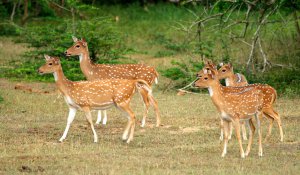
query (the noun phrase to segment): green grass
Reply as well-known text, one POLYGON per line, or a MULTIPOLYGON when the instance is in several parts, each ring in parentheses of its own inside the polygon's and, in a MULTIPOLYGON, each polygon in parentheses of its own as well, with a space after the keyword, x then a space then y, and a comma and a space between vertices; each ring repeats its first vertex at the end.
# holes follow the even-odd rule
MULTIPOLYGON (((264 156, 259 159, 258 154, 257 135, 255 135, 251 153, 245 160, 239 159, 239 148, 235 137, 229 142, 228 155, 224 158, 220 158, 222 147, 219 141, 219 119, 216 110, 207 94, 178 96, 172 93, 162 93, 154 89, 154 95, 158 101, 161 112, 163 126, 159 128, 154 128, 155 122, 154 111, 150 112, 145 128, 138 127, 143 113, 143 106, 137 94, 132 102, 132 107, 137 117, 137 124, 134 139, 129 145, 121 141, 121 136, 126 123, 126 118, 123 113, 115 109, 108 110, 108 125, 95 127, 99 137, 99 143, 93 143, 92 133, 86 121, 82 112, 78 112, 64 143, 57 143, 65 127, 68 109, 62 97, 57 100, 57 93, 44 94, 26 93, 12 89, 15 83, 0 79, 1 93, 5 101, 0 104, 0 140, 0 174, 20 174, 26 172, 50 174, 230 174, 298 174, 300 169, 299 136, 299 99, 292 100, 283 98, 278 99, 276 108, 282 117, 284 133, 284 143, 279 143, 279 131, 275 124, 270 140, 263 144, 264 156)), ((33 83, 28 85, 37 88, 49 89, 52 93, 54 89, 52 84, 33 83)), ((267 129, 268 121, 264 120, 262 124, 264 136, 267 129)), ((96 113, 94 112, 93 116, 96 121, 96 113)))

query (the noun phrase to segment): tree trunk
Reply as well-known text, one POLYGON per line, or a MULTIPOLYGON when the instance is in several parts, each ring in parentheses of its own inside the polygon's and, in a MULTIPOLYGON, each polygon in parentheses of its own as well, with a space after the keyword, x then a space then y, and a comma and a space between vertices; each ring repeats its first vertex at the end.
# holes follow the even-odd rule
POLYGON ((28 0, 24 0, 24 13, 22 18, 22 22, 21 22, 23 26, 25 24, 28 17, 28 0))
POLYGON ((298 21, 297 11, 294 11, 293 15, 295 22, 294 20, 296 30, 298 35, 298 38, 300 38, 300 27, 298 21))
POLYGON ((13 22, 14 21, 14 17, 17 4, 17 2, 14 2, 13 8, 12 11, 10 18, 10 21, 13 22))

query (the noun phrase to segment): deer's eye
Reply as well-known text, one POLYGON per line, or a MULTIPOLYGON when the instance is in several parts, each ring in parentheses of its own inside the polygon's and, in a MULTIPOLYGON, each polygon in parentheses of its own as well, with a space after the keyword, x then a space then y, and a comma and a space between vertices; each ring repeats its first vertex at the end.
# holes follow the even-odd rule
POLYGON ((206 78, 205 76, 204 80, 208 80, 207 76, 206 78))
POLYGON ((80 45, 77 45, 74 47, 79 48, 80 48, 80 45))
POLYGON ((206 68, 206 70, 210 70, 210 68, 206 68))
POLYGON ((222 72, 226 72, 225 68, 224 70, 223 68, 222 72))
POLYGON ((52 63, 47 64, 50 65, 52 65, 52 63))

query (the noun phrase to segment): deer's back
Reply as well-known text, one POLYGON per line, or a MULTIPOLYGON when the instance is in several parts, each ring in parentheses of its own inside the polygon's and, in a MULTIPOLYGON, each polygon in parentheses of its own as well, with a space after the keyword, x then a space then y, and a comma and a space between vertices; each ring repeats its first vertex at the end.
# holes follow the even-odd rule
POLYGON ((127 64, 111 65, 99 64, 94 67, 92 75, 87 76, 88 80, 103 79, 126 79, 133 80, 140 79, 145 80, 148 84, 152 85, 155 79, 158 75, 156 71, 153 67, 144 65, 142 64, 127 64))
POLYGON ((252 115, 261 109, 263 105, 263 95, 260 89, 253 88, 248 90, 246 89, 238 93, 228 93, 230 92, 224 93, 224 95, 225 99, 223 103, 224 103, 224 111, 229 114, 234 115, 236 114, 245 116, 252 115))
POLYGON ((75 104, 80 105, 96 106, 95 107, 110 105, 113 104, 117 102, 118 103, 128 99, 134 94, 135 90, 135 81, 131 80, 121 79, 103 79, 105 80, 85 81, 77 82, 73 82, 72 87, 69 94, 70 94, 70 98, 75 104))

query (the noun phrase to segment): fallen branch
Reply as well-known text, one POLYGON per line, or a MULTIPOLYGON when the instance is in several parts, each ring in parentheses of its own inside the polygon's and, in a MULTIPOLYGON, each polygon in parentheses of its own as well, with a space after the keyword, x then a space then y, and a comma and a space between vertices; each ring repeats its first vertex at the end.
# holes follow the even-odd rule
POLYGON ((53 92, 45 90, 43 90, 35 89, 27 85, 21 84, 19 83, 15 85, 14 89, 16 90, 20 90, 24 92, 34 93, 43 94, 48 94, 53 93, 53 92))
POLYGON ((194 87, 192 85, 199 79, 197 78, 189 84, 182 88, 176 90, 180 91, 176 94, 178 95, 193 94, 200 94, 198 93, 197 93, 185 90, 186 89, 190 87, 194 87))

